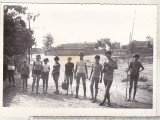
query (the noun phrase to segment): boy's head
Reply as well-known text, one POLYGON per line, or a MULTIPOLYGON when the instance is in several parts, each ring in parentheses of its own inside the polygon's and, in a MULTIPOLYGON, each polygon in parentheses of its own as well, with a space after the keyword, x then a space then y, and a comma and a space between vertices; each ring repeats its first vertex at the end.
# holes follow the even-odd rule
POLYGON ((97 63, 100 59, 100 56, 98 55, 95 56, 95 60, 97 63))
POLYGON ((82 53, 81 51, 79 54, 80 59, 83 59, 84 55, 83 51, 82 53))
POLYGON ((45 64, 46 63, 50 61, 48 60, 50 59, 46 58, 43 60, 45 64))
POLYGON ((68 57, 68 62, 69 62, 73 59, 71 57, 68 57))
POLYGON ((54 59, 57 63, 59 61, 59 57, 57 56, 56 55, 54 59))
POLYGON ((138 60, 140 56, 139 55, 137 52, 133 57, 135 60, 138 60))
POLYGON ((111 58, 112 53, 110 52, 112 51, 107 51, 106 50, 105 55, 107 58, 111 58))
POLYGON ((41 59, 41 55, 36 55, 36 60, 40 60, 41 59))
POLYGON ((27 64, 27 60, 25 58, 23 61, 24 66, 25 65, 27 64))

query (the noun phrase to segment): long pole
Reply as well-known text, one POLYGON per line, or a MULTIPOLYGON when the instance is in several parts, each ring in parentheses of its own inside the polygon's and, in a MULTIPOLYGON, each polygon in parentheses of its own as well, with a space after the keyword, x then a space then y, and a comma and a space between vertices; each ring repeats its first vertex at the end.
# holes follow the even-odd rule
MULTIPOLYGON (((130 61, 130 53, 131 55, 130 50, 130 45, 132 41, 132 39, 133 33, 135 20, 136 12, 135 10, 134 17, 132 27, 132 31, 130 32, 129 41, 129 50, 128 63, 128 67, 129 69, 130 61)), ((127 90, 128 92, 128 82, 130 79, 128 71, 127 72, 127 76, 126 89, 126 101, 128 97, 127 90)))
MULTIPOLYGON (((30 64, 30 58, 31 48, 29 46, 29 53, 28 51, 29 57, 28 63, 30 64)), ((28 21, 29 19, 29 30, 31 30, 30 27, 30 13, 28 13, 29 17, 28 21)))

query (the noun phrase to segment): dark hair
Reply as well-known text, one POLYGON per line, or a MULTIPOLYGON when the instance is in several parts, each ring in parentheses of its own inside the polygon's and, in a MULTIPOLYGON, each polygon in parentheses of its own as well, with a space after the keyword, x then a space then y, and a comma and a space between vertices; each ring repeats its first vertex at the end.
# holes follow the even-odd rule
POLYGON ((101 56, 97 55, 95 56, 95 60, 96 58, 99 59, 101 58, 99 57, 101 56))
POLYGON ((138 53, 137 53, 132 57, 137 58, 139 58, 140 57, 138 53))
POLYGON ((83 55, 84 57, 84 53, 82 52, 80 52, 79 55, 83 55))
POLYGON ((111 55, 112 55, 111 51, 106 51, 105 54, 106 56, 107 53, 111 55))
POLYGON ((50 59, 46 58, 42 61, 46 62, 45 61, 49 62, 49 60, 50 59))
POLYGON ((59 57, 57 56, 55 56, 54 60, 58 60, 59 62, 59 57))

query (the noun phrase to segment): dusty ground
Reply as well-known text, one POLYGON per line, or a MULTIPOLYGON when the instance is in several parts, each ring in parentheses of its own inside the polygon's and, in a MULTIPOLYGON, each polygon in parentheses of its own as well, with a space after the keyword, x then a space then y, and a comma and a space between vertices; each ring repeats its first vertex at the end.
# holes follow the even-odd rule
MULTIPOLYGON (((99 87, 98 100, 96 103, 92 103, 89 99, 90 99, 90 92, 89 85, 90 87, 90 82, 91 81, 87 80, 87 97, 85 100, 83 97, 83 87, 81 83, 79 93, 80 98, 74 98, 75 94, 75 81, 74 79, 73 85, 74 95, 65 95, 66 91, 62 90, 61 88, 61 84, 64 79, 64 65, 67 61, 67 57, 60 57, 61 71, 60 79, 59 80, 59 84, 60 94, 58 95, 54 94, 55 88, 54 82, 50 74, 49 83, 48 95, 44 95, 42 92, 42 79, 40 82, 40 89, 39 87, 40 94, 31 94, 31 91, 32 77, 29 78, 28 83, 28 92, 26 93, 22 92, 22 82, 19 74, 15 75, 17 87, 9 87, 4 90, 4 104, 3 102, 4 107, 34 107, 55 108, 60 108, 64 107, 69 108, 67 107, 76 108, 109 108, 105 106, 100 106, 98 105, 101 101, 103 99, 104 91, 104 87, 103 83, 99 84, 99 87)), ((132 102, 134 101, 126 102, 125 99, 126 82, 122 82, 122 80, 126 78, 126 73, 124 72, 127 67, 127 63, 122 60, 118 60, 118 63, 119 69, 115 71, 114 77, 114 81, 111 88, 110 93, 111 91, 111 98, 112 108, 144 108, 148 109, 152 108, 152 96, 153 98, 152 89, 152 64, 143 63, 144 67, 145 67, 145 71, 141 73, 141 76, 145 76, 147 79, 147 81, 138 83, 138 88, 136 98, 138 102, 132 102)), ((94 59, 94 56, 88 56, 84 58, 92 63, 94 59)), ((50 56, 48 57, 50 61, 49 63, 51 67, 53 63, 53 57, 50 56)), ((78 59, 77 57, 73 57, 73 62, 76 63, 74 62, 78 59)), ((102 56, 101 61, 103 64, 105 57, 102 56)), ((90 71, 90 67, 88 67, 89 71, 90 71)), ((33 56, 33 60, 35 59, 33 56)), ((41 57, 44 58, 44 56, 41 57)))

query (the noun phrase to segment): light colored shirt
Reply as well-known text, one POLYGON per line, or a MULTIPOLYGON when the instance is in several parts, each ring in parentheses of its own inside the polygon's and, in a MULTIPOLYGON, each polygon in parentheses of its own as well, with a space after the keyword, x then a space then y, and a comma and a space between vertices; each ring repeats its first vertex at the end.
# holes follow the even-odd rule
POLYGON ((93 71, 92 77, 96 78, 100 78, 100 72, 102 69, 102 65, 100 64, 95 63, 92 65, 93 71))
POLYGON ((50 68, 51 67, 47 64, 44 64, 43 67, 43 72, 49 72, 50 68))
POLYGON ((34 61, 34 70, 42 70, 42 62, 40 61, 34 61))
POLYGON ((77 62, 77 73, 85 73, 86 75, 86 67, 85 69, 86 64, 85 60, 80 60, 78 61, 77 62))

